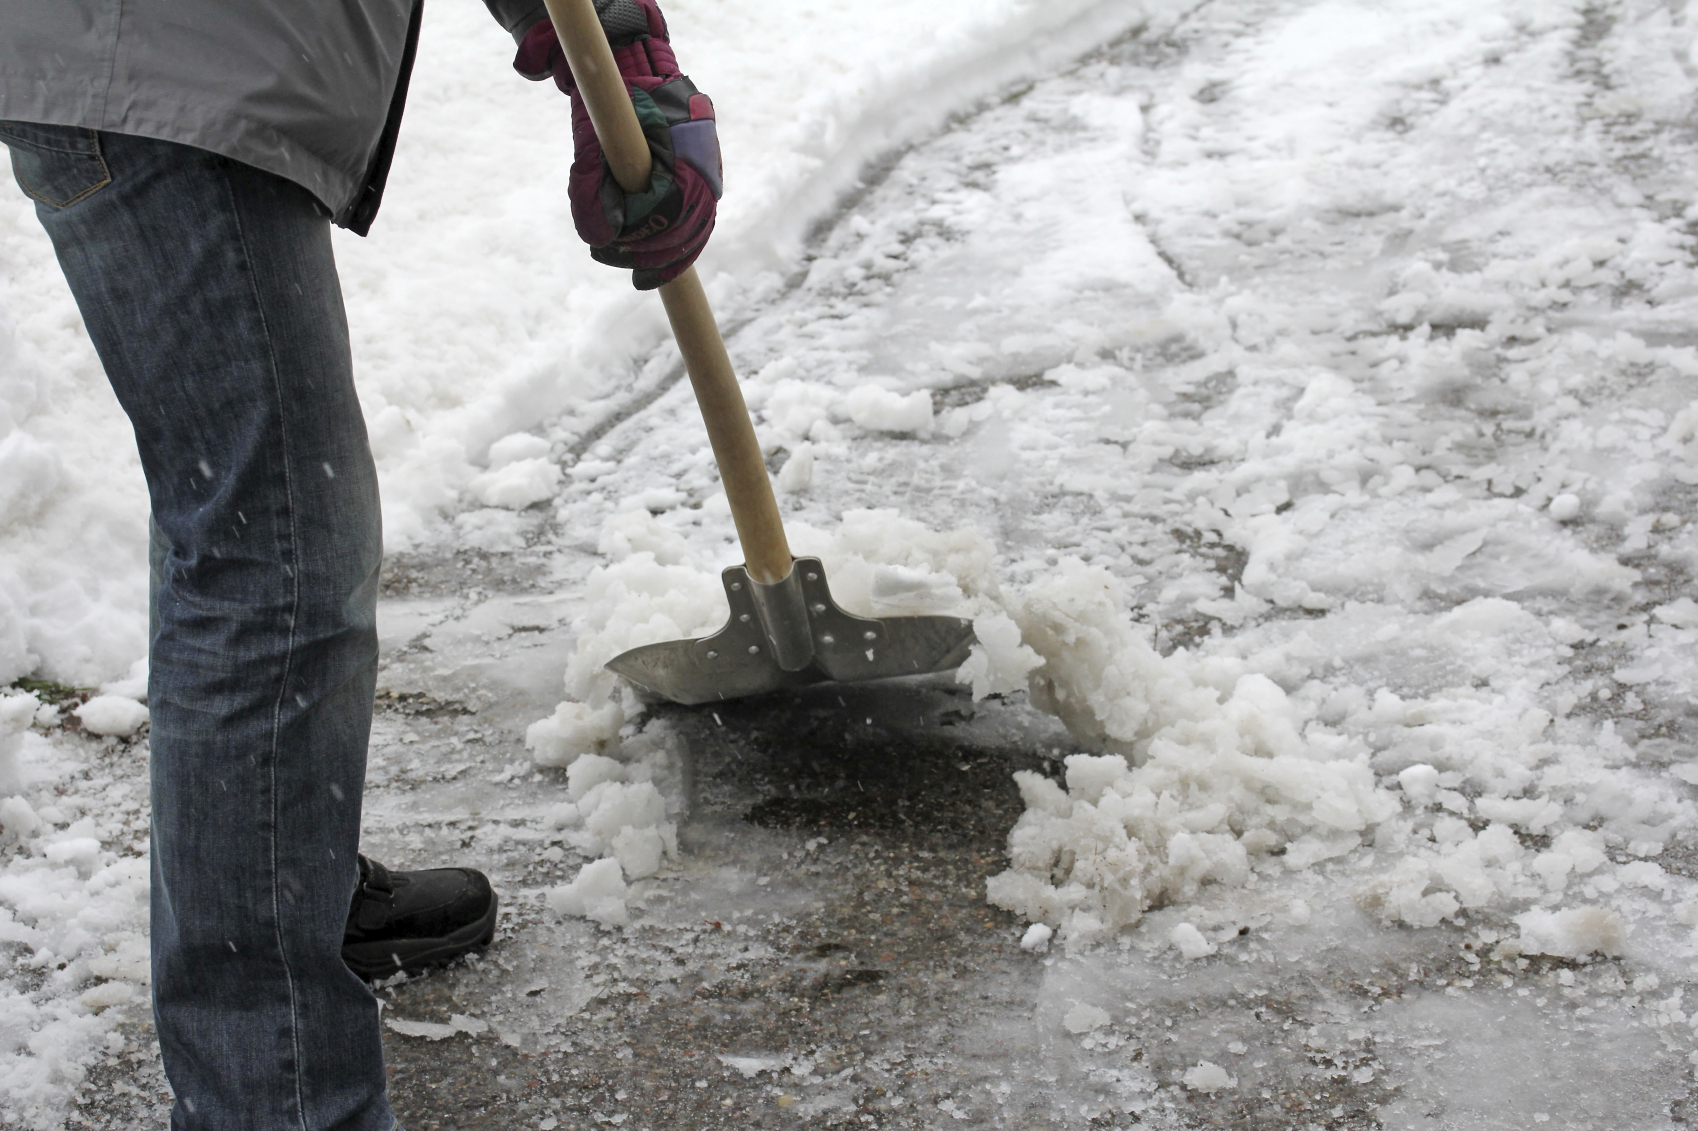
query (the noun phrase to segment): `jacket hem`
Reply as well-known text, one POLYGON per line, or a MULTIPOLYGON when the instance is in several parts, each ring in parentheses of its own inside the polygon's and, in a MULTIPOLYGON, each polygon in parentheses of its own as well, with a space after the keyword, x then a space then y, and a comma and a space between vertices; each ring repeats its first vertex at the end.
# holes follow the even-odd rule
POLYGON ((345 213, 354 203, 363 185, 328 161, 304 150, 300 143, 275 131, 263 122, 240 115, 220 115, 204 106, 191 106, 162 99, 146 100, 145 111, 133 109, 143 96, 131 97, 131 111, 114 117, 101 113, 94 103, 97 93, 37 80, 32 84, 40 97, 24 99, 15 97, 15 85, 0 71, 0 120, 86 128, 178 143, 224 156, 296 183, 313 195, 333 216, 345 213), (217 116, 217 120, 194 123, 217 116))

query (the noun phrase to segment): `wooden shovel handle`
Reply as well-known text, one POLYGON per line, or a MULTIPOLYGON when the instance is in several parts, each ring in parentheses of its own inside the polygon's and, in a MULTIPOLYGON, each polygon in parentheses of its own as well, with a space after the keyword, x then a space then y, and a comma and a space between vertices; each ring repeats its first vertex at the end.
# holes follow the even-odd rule
MULTIPOLYGON (((714 316, 694 267, 659 290, 702 412, 751 577, 767 585, 783 581, 791 572, 793 560, 758 439, 714 316)), ((546 5, 614 177, 627 192, 640 192, 649 186, 653 159, 628 93, 591 0, 546 0, 546 5)))

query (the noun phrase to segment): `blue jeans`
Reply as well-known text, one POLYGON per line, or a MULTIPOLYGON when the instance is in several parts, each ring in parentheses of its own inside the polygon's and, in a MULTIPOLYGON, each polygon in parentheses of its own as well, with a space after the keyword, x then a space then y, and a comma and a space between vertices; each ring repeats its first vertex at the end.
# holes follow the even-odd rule
POLYGON ((181 1131, 391 1131, 377 1007, 369 988, 344 966, 339 952, 357 872, 361 804, 376 671, 375 600, 382 552, 377 482, 352 378, 347 330, 326 214, 301 187, 209 152, 164 141, 72 128, 0 122, 19 184, 33 197, 112 386, 134 427, 155 521, 155 583, 150 650, 153 1002, 163 1060, 177 1099, 170 1126, 181 1131))

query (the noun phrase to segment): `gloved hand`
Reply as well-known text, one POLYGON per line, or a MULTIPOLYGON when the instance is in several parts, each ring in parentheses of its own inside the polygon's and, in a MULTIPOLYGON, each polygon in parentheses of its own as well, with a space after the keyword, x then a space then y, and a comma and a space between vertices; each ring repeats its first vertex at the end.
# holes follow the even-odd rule
POLYGON ((633 282, 639 290, 655 289, 683 273, 699 255, 712 232, 722 188, 722 167, 712 101, 679 72, 664 18, 654 0, 594 0, 653 155, 654 167, 649 190, 627 195, 611 174, 551 21, 544 19, 535 25, 520 44, 514 66, 526 78, 540 79, 552 74, 558 87, 571 96, 575 154, 568 191, 576 228, 597 261, 633 271, 633 282))

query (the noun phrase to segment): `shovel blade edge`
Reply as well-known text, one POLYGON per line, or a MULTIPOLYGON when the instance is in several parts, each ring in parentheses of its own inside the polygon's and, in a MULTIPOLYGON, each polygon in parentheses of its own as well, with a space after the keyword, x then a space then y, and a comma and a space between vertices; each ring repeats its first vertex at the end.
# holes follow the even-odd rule
POLYGON ((682 705, 697 705, 827 682, 855 682, 929 674, 954 669, 965 661, 976 638, 970 621, 946 616, 897 616, 879 619, 859 617, 842 610, 832 597, 819 559, 800 558, 795 563, 806 597, 815 650, 813 663, 801 671, 790 672, 780 669, 754 603, 749 577, 743 567, 731 567, 722 574, 731 614, 725 627, 710 637, 646 645, 623 653, 605 666, 642 689, 682 705))

